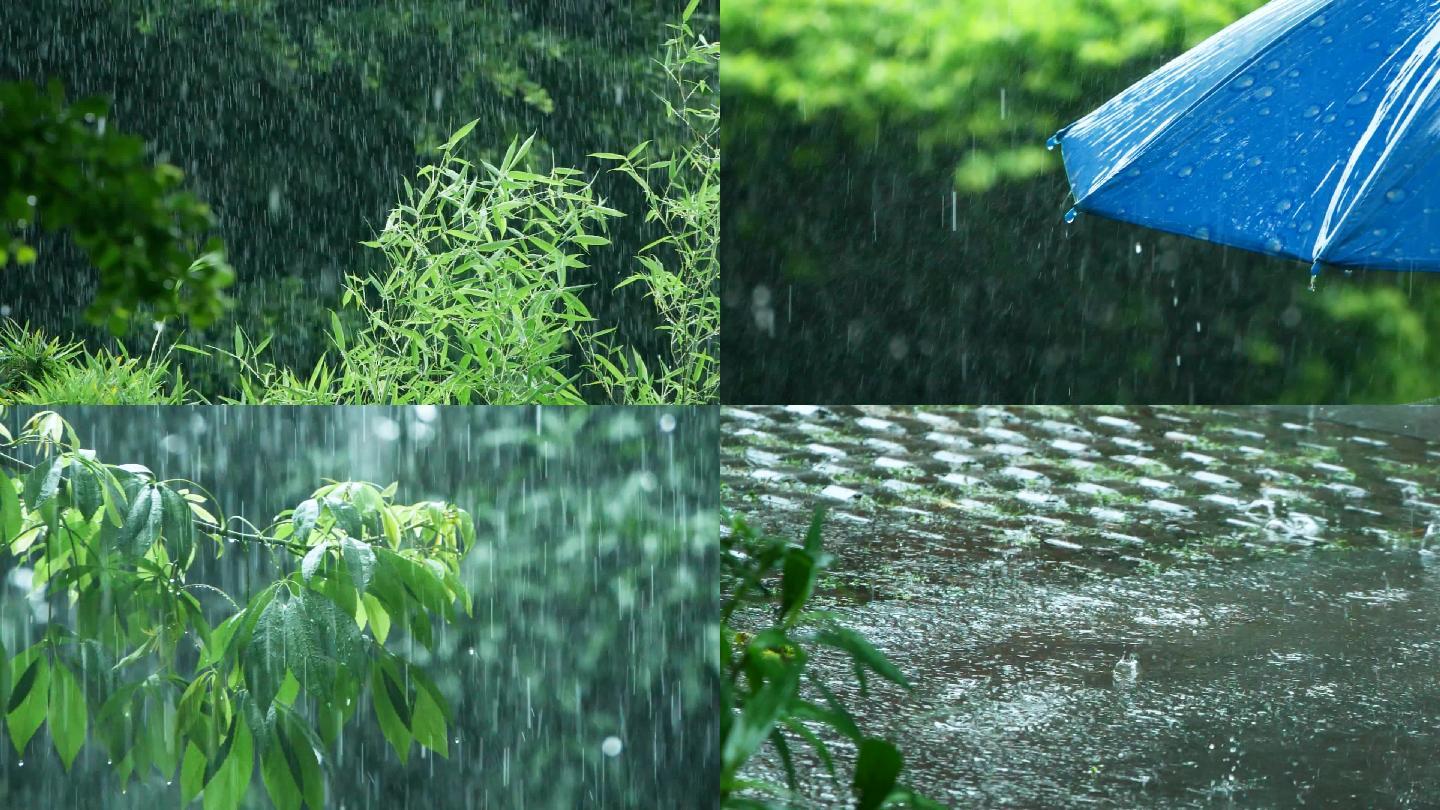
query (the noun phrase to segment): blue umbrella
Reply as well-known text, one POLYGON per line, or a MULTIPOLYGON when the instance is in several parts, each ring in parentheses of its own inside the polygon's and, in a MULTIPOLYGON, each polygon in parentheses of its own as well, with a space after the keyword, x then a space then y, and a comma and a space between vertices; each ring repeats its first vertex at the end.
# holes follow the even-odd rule
POLYGON ((1051 149, 1060 144, 1076 204, 1066 221, 1083 212, 1309 263, 1315 275, 1324 266, 1440 271, 1440 0, 1275 0, 1149 76, 1050 139, 1051 149))

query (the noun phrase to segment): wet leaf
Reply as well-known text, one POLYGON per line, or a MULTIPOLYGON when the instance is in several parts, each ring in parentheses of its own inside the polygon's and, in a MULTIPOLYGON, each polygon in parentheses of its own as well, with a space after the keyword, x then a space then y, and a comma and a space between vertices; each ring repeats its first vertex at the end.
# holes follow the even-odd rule
POLYGON ((886 741, 871 737, 861 741, 859 754, 855 763, 855 778, 851 785, 855 792, 855 810, 874 810, 880 806, 895 788, 895 781, 900 777, 901 759, 899 750, 886 741))

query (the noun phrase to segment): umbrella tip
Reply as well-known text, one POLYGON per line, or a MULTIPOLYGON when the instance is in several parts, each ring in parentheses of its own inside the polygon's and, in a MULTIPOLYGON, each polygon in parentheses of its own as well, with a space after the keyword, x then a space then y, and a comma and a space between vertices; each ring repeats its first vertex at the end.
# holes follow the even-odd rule
POLYGON ((1073 224, 1078 217, 1078 208, 1072 208, 1064 215, 1064 221, 1068 224, 1073 224))
POLYGON ((1046 147, 1048 150, 1052 151, 1059 146, 1069 127, 1065 127, 1058 131, 1047 140, 1046 147))

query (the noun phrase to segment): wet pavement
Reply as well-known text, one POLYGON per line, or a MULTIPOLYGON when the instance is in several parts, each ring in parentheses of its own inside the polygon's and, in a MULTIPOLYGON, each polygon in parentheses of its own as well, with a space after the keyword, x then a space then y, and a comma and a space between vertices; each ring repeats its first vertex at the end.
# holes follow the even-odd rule
MULTIPOLYGON (((1424 530, 1440 518, 1440 443, 1356 426, 1382 423, 1360 411, 1325 415, 1351 424, 1310 419, 1308 413, 1277 409, 913 409, 807 408, 726 409, 722 468, 725 503, 771 533, 800 534, 814 504, 827 505, 826 544, 841 560, 818 601, 874 640, 916 683, 911 694, 882 688, 861 699, 838 661, 818 659, 860 709, 866 727, 893 735, 905 753, 912 782, 958 807, 1440 806, 1440 554, 1425 553, 1424 530)), ((839 806, 846 789, 821 776, 808 787, 822 806, 839 806)))

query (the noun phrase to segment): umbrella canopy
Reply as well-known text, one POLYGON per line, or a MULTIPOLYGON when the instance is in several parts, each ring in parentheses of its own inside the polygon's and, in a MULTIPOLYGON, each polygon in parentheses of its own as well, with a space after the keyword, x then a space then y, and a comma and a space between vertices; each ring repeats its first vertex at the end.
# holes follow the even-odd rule
POLYGON ((1196 238, 1309 262, 1317 274, 1322 265, 1440 271, 1440 0, 1275 0, 1149 76, 1053 137, 1049 146, 1061 145, 1077 208, 1070 213, 1092 213, 1196 238))

